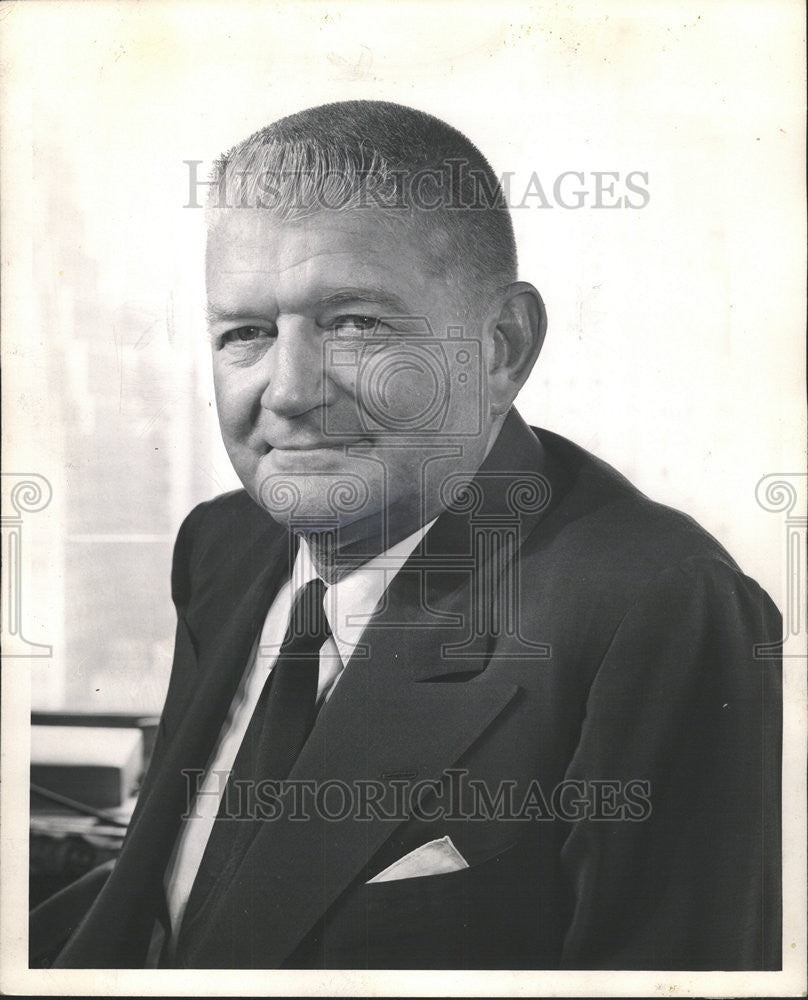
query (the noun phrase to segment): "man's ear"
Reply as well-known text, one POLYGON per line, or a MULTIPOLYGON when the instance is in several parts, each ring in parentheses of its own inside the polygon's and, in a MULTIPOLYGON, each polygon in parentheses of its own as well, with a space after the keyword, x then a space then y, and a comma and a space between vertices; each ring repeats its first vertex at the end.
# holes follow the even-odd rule
POLYGON ((513 282, 500 295, 500 313, 494 320, 493 349, 489 358, 488 387, 491 408, 493 413, 506 413, 533 368, 542 347, 547 327, 547 316, 542 298, 534 286, 526 282, 513 282))

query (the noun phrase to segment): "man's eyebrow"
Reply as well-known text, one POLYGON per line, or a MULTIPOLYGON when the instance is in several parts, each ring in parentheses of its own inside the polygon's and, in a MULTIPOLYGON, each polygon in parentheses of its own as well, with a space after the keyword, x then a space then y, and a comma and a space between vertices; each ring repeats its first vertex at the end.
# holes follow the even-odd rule
MULTIPOLYGON (((341 287, 317 298, 316 306, 337 306, 342 304, 361 303, 378 307, 383 311, 392 315, 406 316, 410 314, 410 308, 396 295, 382 288, 366 287, 341 287)), ((206 310, 206 315, 209 322, 239 321, 256 314, 247 309, 233 309, 221 307, 208 303, 206 310)))
POLYGON ((205 311, 208 322, 241 320, 248 316, 252 315, 248 310, 242 309, 232 309, 222 308, 208 304, 205 311))
POLYGON ((331 306, 354 302, 359 302, 378 306, 392 314, 401 315, 409 315, 410 309, 402 300, 392 293, 382 288, 364 287, 347 287, 338 289, 320 298, 321 305, 331 306))

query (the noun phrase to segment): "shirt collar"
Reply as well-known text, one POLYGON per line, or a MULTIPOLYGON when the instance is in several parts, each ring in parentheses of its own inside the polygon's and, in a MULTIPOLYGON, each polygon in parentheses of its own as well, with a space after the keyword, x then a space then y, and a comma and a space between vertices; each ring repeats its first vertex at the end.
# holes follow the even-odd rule
MULTIPOLYGON (((347 574, 334 584, 325 586, 324 608, 342 664, 347 664, 359 643, 362 634, 382 597, 396 575, 437 519, 437 517, 377 556, 347 574)), ((306 538, 301 537, 291 578, 293 599, 301 587, 320 576, 314 565, 306 538)))

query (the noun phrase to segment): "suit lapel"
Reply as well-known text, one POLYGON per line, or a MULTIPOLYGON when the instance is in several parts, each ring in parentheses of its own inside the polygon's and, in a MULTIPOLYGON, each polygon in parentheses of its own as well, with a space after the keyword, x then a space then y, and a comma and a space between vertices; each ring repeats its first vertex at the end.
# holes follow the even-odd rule
POLYGON ((150 787, 143 787, 143 822, 134 823, 132 834, 141 826, 146 826, 145 815, 166 802, 175 802, 173 794, 177 777, 184 779, 180 771, 204 767, 223 724, 253 645, 275 594, 288 573, 288 561, 283 554, 289 549, 285 537, 280 537, 268 548, 265 564, 221 627, 214 643, 201 653, 197 666, 198 679, 187 709, 164 752, 164 759, 150 787))

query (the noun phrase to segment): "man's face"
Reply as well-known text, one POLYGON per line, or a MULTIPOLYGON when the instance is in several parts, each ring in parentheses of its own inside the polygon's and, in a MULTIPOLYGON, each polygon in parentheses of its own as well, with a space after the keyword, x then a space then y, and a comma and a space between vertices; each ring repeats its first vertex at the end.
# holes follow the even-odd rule
POLYGON ((283 222, 262 209, 223 210, 209 232, 207 267, 208 306, 217 404, 223 439, 234 468, 248 492, 280 522, 317 531, 337 523, 342 527, 389 510, 392 533, 414 528, 438 513, 440 485, 452 474, 476 470, 484 456, 492 423, 486 401, 486 348, 478 321, 470 330, 463 293, 433 271, 415 230, 403 224, 384 225, 377 209, 318 213, 301 221, 283 222))

